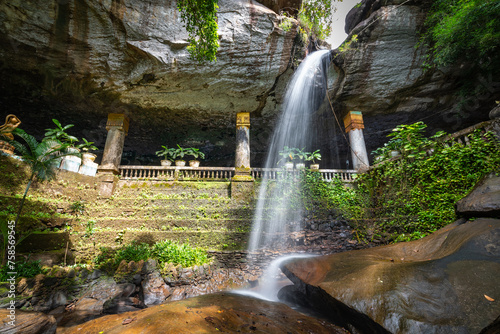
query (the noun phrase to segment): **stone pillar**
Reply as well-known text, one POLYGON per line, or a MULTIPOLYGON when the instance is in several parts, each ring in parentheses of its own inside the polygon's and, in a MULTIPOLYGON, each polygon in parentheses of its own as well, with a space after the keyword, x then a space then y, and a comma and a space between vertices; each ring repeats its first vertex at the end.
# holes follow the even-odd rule
POLYGON ((369 166, 368 154, 367 154, 365 142, 363 134, 364 125, 361 111, 350 111, 344 119, 345 131, 349 134, 349 138, 351 150, 351 154, 353 163, 353 169, 359 170, 361 171, 367 169, 369 166))
POLYGON ((123 114, 112 114, 108 114, 108 120, 106 126, 108 132, 105 145, 102 161, 98 169, 99 175, 98 173, 99 192, 101 196, 108 197, 112 195, 119 175, 119 167, 123 151, 125 138, 128 132, 129 124, 129 118, 123 114))
POLYGON ((237 113, 236 130, 236 141, 235 164, 235 175, 232 180, 231 185, 231 195, 232 199, 247 200, 253 199, 254 191, 253 177, 251 176, 250 161, 250 137, 249 133, 250 121, 250 114, 247 112, 237 113))

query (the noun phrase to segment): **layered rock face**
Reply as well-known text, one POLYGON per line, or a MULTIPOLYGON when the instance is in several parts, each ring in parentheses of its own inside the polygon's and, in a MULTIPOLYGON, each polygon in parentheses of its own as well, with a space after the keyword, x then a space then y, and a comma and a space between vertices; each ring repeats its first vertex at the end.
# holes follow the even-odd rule
POLYGON ((279 27, 278 14, 255 1, 233 0, 219 0, 218 20, 220 49, 215 63, 198 64, 190 58, 186 48, 188 36, 176 7, 176 1, 143 1, 127 0, 91 1, 71 0, 43 2, 10 1, 0 5, 1 59, 3 67, 5 95, 10 94, 4 101, 4 109, 22 99, 23 110, 15 112, 25 127, 34 123, 49 124, 28 109, 40 107, 41 103, 32 101, 37 89, 60 104, 70 95, 73 99, 56 108, 50 104, 47 109, 58 109, 52 115, 42 112, 48 120, 55 116, 72 123, 78 118, 76 109, 86 114, 84 118, 92 118, 95 128, 109 111, 128 113, 131 119, 131 136, 150 152, 155 150, 146 146, 144 136, 153 141, 161 140, 171 146, 183 141, 191 140, 193 145, 224 146, 228 142, 218 143, 214 135, 203 135, 202 131, 234 132, 235 113, 240 111, 259 112, 264 108, 268 93, 289 64, 296 29, 286 32, 279 27), (14 83, 30 91, 24 97, 11 87, 14 83), (141 128, 145 133, 135 132, 134 128, 141 128), (192 133, 189 139, 184 131, 192 133), (78 97, 85 101, 77 104, 78 97))
POLYGON ((200 65, 189 58, 187 50, 187 34, 180 19, 175 1, 162 1, 136 2, 132 0, 115 1, 54 1, 49 4, 20 2, 2 5, 3 19, 2 32, 4 36, 2 58, 9 60, 10 67, 30 71, 46 71, 47 85, 58 85, 57 79, 67 78, 80 81, 87 76, 94 85, 120 93, 122 101, 143 107, 170 110, 190 111, 196 113, 233 113, 237 111, 254 111, 260 103, 255 98, 267 91, 288 65, 294 32, 287 33, 279 28, 276 13, 253 1, 220 1, 218 14, 220 41, 217 63, 200 65))
POLYGON ((500 86, 494 76, 481 76, 477 73, 472 76, 465 76, 466 66, 458 64, 453 67, 434 69, 425 71, 423 67, 427 51, 425 47, 417 47, 420 38, 419 31, 425 30, 424 23, 433 1, 414 1, 392 0, 385 1, 363 0, 361 5, 351 10, 346 19, 346 31, 349 35, 350 46, 336 50, 335 67, 338 76, 331 91, 330 97, 335 103, 337 113, 344 115, 351 110, 361 110, 365 117, 365 137, 369 151, 388 141, 383 136, 398 124, 409 124, 421 120, 429 125, 429 132, 433 133, 438 130, 453 132, 488 119, 488 112, 493 106, 500 93, 500 86), (482 87, 483 93, 461 100, 457 94, 460 87, 466 81, 482 87))

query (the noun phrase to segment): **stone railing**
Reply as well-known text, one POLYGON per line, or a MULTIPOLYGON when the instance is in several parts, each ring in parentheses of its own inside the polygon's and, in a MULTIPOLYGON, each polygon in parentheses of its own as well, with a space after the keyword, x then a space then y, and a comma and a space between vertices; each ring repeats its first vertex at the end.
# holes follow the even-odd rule
MULTIPOLYGON (((456 132, 445 136, 439 139, 446 146, 450 146, 456 143, 466 146, 470 145, 468 136, 477 130, 478 130, 483 134, 489 131, 491 131, 500 142, 500 119, 493 119, 495 120, 485 121, 477 124, 456 132)), ((373 169, 383 165, 383 164, 394 161, 398 164, 402 158, 401 154, 394 157, 384 160, 371 166, 370 169, 373 169)), ((433 154, 433 150, 429 149, 426 154, 430 156, 433 154)))
MULTIPOLYGON (((120 175, 122 179, 127 179, 131 180, 136 179, 161 180, 165 181, 184 180, 228 181, 235 175, 235 167, 187 167, 165 166, 134 166, 122 165, 120 168, 120 175)), ((274 180, 291 175, 289 174, 297 175, 303 171, 295 169, 290 171, 286 171, 280 168, 251 168, 251 175, 256 179, 261 179, 265 177, 269 179, 274 180)), ((318 170, 325 181, 331 181, 336 178, 340 179, 343 182, 353 182, 353 176, 358 172, 355 170, 322 169, 318 170)))
MULTIPOLYGON (((273 180, 282 178, 287 176, 291 173, 297 175, 304 170, 297 169, 286 171, 280 168, 251 168, 251 175, 256 179, 266 178, 273 180)), ((321 169, 317 171, 320 173, 324 181, 331 181, 336 178, 340 179, 343 182, 353 182, 353 177, 358 171, 354 170, 326 169, 321 169)))
POLYGON ((228 180, 235 175, 235 167, 188 167, 166 166, 133 166, 123 165, 119 167, 120 173, 122 179, 139 179, 162 180, 188 180, 192 179, 215 180, 228 180))

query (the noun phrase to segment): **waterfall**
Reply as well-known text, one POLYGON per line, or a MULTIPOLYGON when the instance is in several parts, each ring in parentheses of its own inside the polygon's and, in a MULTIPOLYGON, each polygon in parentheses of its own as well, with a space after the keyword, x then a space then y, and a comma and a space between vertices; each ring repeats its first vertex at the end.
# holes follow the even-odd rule
MULTIPOLYGON (((326 94, 327 86, 327 72, 330 59, 330 50, 321 50, 308 55, 294 74, 285 94, 283 110, 279 118, 270 143, 265 166, 267 168, 276 168, 279 158, 279 153, 285 146, 314 151, 312 138, 315 137, 312 120, 312 116, 323 102, 326 94)), ((258 249, 272 246, 273 250, 279 248, 280 238, 285 233, 297 231, 301 229, 300 223, 303 217, 303 209, 300 203, 292 202, 294 192, 298 190, 299 183, 287 176, 271 182, 265 174, 261 184, 253 222, 253 226, 248 247, 249 251, 254 251, 258 249)))

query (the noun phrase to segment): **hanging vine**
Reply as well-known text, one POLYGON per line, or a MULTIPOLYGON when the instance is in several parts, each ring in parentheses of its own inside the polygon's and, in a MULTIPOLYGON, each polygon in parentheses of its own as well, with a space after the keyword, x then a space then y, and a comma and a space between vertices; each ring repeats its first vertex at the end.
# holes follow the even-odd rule
POLYGON ((199 62, 210 61, 216 61, 216 53, 219 46, 217 29, 218 30, 217 16, 218 0, 177 0, 177 7, 181 14, 181 18, 189 35, 189 45, 187 49, 193 58, 199 62))

